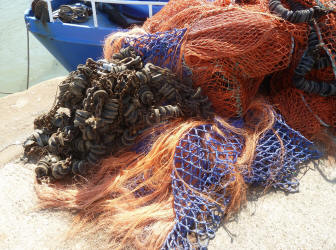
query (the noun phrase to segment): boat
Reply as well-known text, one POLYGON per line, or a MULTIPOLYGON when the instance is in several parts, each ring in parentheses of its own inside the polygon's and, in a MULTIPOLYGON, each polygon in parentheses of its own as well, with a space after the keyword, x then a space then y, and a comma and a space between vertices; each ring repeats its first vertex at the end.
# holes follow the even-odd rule
POLYGON ((131 0, 124 1, 116 0, 35 0, 32 4, 35 9, 31 8, 25 11, 24 17, 27 28, 43 45, 68 71, 72 71, 76 69, 77 65, 85 63, 88 57, 97 60, 102 58, 104 41, 107 36, 115 32, 124 31, 136 25, 141 25, 146 19, 159 11, 169 0, 144 1, 140 0, 135 1, 131 0), (70 13, 72 8, 83 8, 87 14, 86 16, 77 16, 77 20, 69 22, 60 16, 60 11, 66 5, 70 13), (36 5, 44 7, 38 13, 36 5))

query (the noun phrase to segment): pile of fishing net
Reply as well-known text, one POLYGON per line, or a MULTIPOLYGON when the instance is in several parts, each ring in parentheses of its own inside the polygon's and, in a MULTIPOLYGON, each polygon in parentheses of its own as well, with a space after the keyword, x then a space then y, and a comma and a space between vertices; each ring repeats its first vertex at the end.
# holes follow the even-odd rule
POLYGON ((323 157, 312 140, 320 140, 331 146, 336 127, 336 34, 336 19, 331 1, 316 2, 308 0, 237 1, 171 0, 161 11, 146 21, 142 27, 111 35, 106 40, 103 59, 96 62, 89 60, 68 76, 60 85, 56 103, 49 113, 37 118, 34 126, 39 129, 25 143, 26 155, 39 160, 36 172, 41 183, 36 188, 42 207, 69 209, 77 212, 76 228, 90 227, 95 233, 103 230, 110 235, 110 248, 153 249, 205 249, 223 221, 239 209, 245 201, 248 187, 259 186, 297 192, 299 183, 296 177, 303 163, 323 157), (50 185, 48 183, 65 177, 69 179, 62 185, 50 185))
POLYGON ((163 123, 172 119, 193 117, 206 118, 213 116, 211 105, 206 97, 202 96, 200 88, 194 90, 190 81, 179 82, 170 70, 161 68, 150 63, 144 64, 141 57, 137 55, 133 47, 127 47, 114 55, 111 61, 101 60, 96 62, 89 58, 85 65, 79 65, 77 70, 70 73, 68 77, 59 85, 59 93, 52 109, 47 113, 35 119, 34 123, 36 130, 24 145, 26 155, 30 158, 41 158, 36 169, 37 178, 62 179, 72 173, 84 175, 94 166, 99 164, 100 159, 105 156, 116 153, 122 149, 132 147, 143 133, 157 124, 163 123))

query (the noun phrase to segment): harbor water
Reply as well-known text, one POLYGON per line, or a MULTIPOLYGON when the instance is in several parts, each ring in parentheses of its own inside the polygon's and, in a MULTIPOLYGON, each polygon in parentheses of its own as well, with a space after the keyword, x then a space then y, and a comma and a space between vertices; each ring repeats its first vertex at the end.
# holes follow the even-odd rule
MULTIPOLYGON (((0 97, 5 96, 3 93, 12 93, 25 90, 27 86, 27 67, 28 63, 27 50, 27 33, 23 15, 26 9, 28 9, 31 2, 31 0, 1 0, 0 11, 0 84, 0 97)), ((29 33, 30 67, 29 87, 42 81, 58 76, 66 75, 68 73, 63 67, 39 42, 31 33, 29 33)))

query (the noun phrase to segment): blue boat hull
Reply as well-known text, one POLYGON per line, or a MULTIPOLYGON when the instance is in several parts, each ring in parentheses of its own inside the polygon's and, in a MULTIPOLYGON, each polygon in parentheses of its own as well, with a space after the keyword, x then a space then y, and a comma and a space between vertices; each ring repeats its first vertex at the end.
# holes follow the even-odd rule
MULTIPOLYGON (((88 58, 92 58, 96 60, 103 57, 103 46, 105 38, 112 33, 120 31, 126 31, 119 26, 111 22, 106 14, 97 12, 97 15, 99 27, 94 27, 93 20, 91 16, 88 21, 82 24, 72 24, 64 23, 57 18, 54 23, 48 22, 44 24, 39 20, 34 17, 31 8, 25 12, 24 18, 28 28, 31 32, 44 46, 68 71, 72 71, 76 69, 78 64, 84 64, 88 58)), ((146 18, 146 12, 148 12, 148 6, 142 5, 119 5, 121 12, 130 16, 136 16, 140 18, 146 18)), ((55 10, 62 4, 72 4, 79 1, 73 0, 55 0, 51 2, 52 4, 52 9, 55 10)), ((153 6, 153 12, 154 14, 160 10, 163 6, 153 6)), ((168 0, 158 0, 162 2, 168 2, 168 0)))
MULTIPOLYGON (((102 47, 102 43, 96 44, 82 44, 64 41, 64 40, 36 33, 33 33, 36 38, 47 48, 50 53, 54 55, 57 60, 69 71, 75 70, 79 64, 85 64, 87 58, 92 58, 96 60, 102 57, 103 50, 102 47)), ((102 34, 102 39, 104 36, 102 34)))
MULTIPOLYGON (((110 27, 101 27, 95 28, 92 23, 81 25, 67 24, 57 20, 53 23, 50 22, 43 24, 33 16, 31 10, 28 10, 25 15, 25 20, 31 32, 68 71, 72 71, 76 69, 78 64, 82 64, 85 63, 87 58, 100 59, 103 54, 103 45, 105 37, 112 33, 123 30, 116 25, 112 25, 109 23, 110 27)), ((99 21, 103 24, 105 21, 102 16, 99 21)))

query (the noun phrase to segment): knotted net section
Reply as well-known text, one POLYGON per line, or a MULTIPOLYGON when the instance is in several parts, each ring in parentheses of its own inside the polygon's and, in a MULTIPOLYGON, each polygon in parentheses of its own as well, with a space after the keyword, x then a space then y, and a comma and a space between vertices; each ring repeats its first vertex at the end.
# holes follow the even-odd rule
POLYGON ((267 131, 260 139, 256 148, 255 158, 249 171, 245 169, 243 172, 245 183, 264 186, 270 186, 290 192, 298 192, 299 182, 295 177, 298 173, 299 169, 299 164, 314 159, 321 157, 321 153, 316 149, 312 142, 308 140, 297 131, 293 129, 286 124, 281 116, 279 116, 272 130, 267 131))
POLYGON ((312 143, 306 139, 298 132, 290 128, 278 115, 272 129, 266 131, 260 138, 257 145, 254 159, 251 166, 240 166, 237 161, 242 154, 245 146, 245 138, 218 123, 198 126, 192 129, 181 139, 176 149, 175 158, 175 167, 172 173, 172 187, 174 198, 174 207, 176 224, 168 236, 163 247, 165 249, 206 249, 210 239, 214 238, 217 230, 237 199, 242 193, 238 191, 244 189, 244 183, 262 186, 269 186, 291 192, 296 191, 299 184, 295 177, 299 170, 299 164, 321 156, 312 143))
POLYGON ((168 249, 180 247, 184 249, 191 249, 197 247, 206 247, 209 239, 213 238, 225 214, 225 207, 230 203, 230 192, 226 191, 236 185, 237 180, 235 176, 235 164, 241 150, 241 143, 242 139, 228 130, 224 130, 222 135, 214 131, 212 125, 203 125, 190 130, 188 133, 180 142, 176 149, 175 158, 175 168, 172 173, 172 186, 174 198, 174 208, 176 215, 176 223, 174 228, 167 238, 164 247, 168 249))
POLYGON ((126 37, 124 41, 123 47, 133 46, 137 52, 141 56, 144 63, 152 63, 158 66, 167 68, 171 70, 177 70, 177 65, 179 64, 181 47, 182 40, 186 32, 186 29, 171 29, 173 30, 163 32, 149 33, 142 35, 138 37, 126 37))

